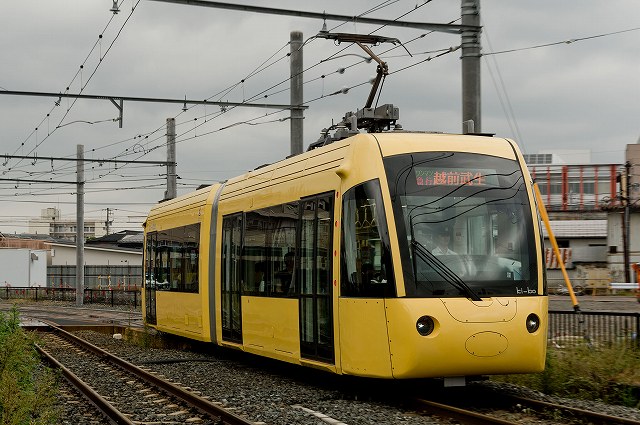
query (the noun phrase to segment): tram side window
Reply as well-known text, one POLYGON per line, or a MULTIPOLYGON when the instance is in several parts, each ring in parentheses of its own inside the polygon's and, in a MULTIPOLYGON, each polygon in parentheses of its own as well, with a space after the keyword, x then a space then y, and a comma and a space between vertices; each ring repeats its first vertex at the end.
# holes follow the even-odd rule
POLYGON ((343 195, 342 224, 341 262, 341 295, 357 297, 395 297, 395 288, 388 231, 379 181, 375 179, 352 188, 343 195))
POLYGON ((147 280, 151 286, 158 290, 181 292, 199 292, 198 274, 199 254, 199 242, 200 224, 195 224, 172 229, 150 233, 147 238, 147 252, 149 259, 148 265, 147 280))
POLYGON ((299 214, 298 208, 298 202, 291 202, 257 210, 246 213, 246 223, 242 258, 244 274, 243 279, 243 293, 251 295, 280 297, 296 294, 295 277, 295 255, 297 222, 299 214))

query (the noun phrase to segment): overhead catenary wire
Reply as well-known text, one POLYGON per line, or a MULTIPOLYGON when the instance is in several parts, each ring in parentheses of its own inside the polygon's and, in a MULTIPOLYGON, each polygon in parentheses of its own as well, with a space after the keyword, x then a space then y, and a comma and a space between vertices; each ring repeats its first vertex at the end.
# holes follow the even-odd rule
POLYGON ((595 35, 569 39, 548 43, 525 47, 520 48, 508 49, 499 51, 482 53, 482 56, 497 55, 501 54, 512 53, 529 50, 555 46, 572 44, 577 42, 589 40, 616 35, 624 33, 636 31, 640 30, 640 26, 628 29, 599 34, 595 35))
MULTIPOLYGON (((289 81, 291 77, 288 78, 283 80, 278 83, 271 86, 266 89, 259 92, 253 96, 245 100, 250 101, 257 99, 260 95, 266 97, 272 94, 265 95, 265 93, 272 89, 281 85, 289 81)), ((302 71, 303 73, 317 66, 349 48, 354 43, 350 43, 349 45, 345 47, 331 55, 327 58, 320 61, 313 65, 306 68, 302 71)), ((401 18, 413 12, 419 8, 431 2, 433 0, 426 0, 423 4, 419 5, 398 17, 394 20, 402 19, 401 18)), ((235 126, 241 124, 247 124, 259 118, 259 117, 251 120, 247 120, 235 123, 228 127, 235 126)), ((415 38, 413 41, 423 37, 428 34, 434 32, 430 30, 430 32, 421 36, 415 38)), ((316 77, 313 81, 326 77, 326 74, 324 74, 319 77, 316 77)), ((376 32, 385 26, 381 26, 380 28, 376 29, 368 34, 372 34, 376 32)), ((357 85, 350 88, 354 88, 368 83, 368 81, 357 85)), ((213 117, 215 118, 228 111, 224 111, 217 114, 213 117)), ((329 96, 322 96, 315 99, 311 101, 314 101, 327 97, 329 96)), ((450 52, 450 49, 441 49, 440 51, 446 52, 450 52)), ((218 131, 213 131, 200 135, 207 135, 218 131)), ((178 139, 181 135, 177 135, 176 142, 179 143, 178 139)), ((191 137, 186 140, 191 140, 198 137, 191 137)), ((266 114, 263 116, 273 115, 273 113, 266 114)), ((201 127, 204 124, 201 124, 196 127, 197 128, 201 127)), ((339 73, 338 71, 335 71, 330 74, 339 73)), ((274 112, 276 113, 283 112, 283 110, 279 111, 274 112)), ((365 62, 364 60, 359 62, 360 64, 365 62)), ((286 91, 289 89, 284 89, 281 91, 286 91)), ((330 95, 340 94, 338 93, 334 93, 330 95)), ((305 84, 309 82, 309 81, 302 83, 305 84)), ((179 141, 186 141, 183 139, 179 141)), ((450 22, 455 22, 457 19, 453 21, 450 22)), ((308 101, 303 104, 309 103, 308 101)), ((275 122, 274 120, 269 122, 275 122)), ((188 131, 182 134, 188 133, 188 131)), ((354 64, 350 66, 357 65, 354 64)), ((427 61, 432 59, 428 59, 427 61)), ((199 118, 195 118, 196 120, 199 118)))
MULTIPOLYGON (((632 28, 632 29, 614 32, 592 36, 584 37, 576 39, 572 39, 568 41, 557 42, 553 43, 549 43, 542 45, 535 46, 521 49, 514 49, 506 51, 489 53, 485 53, 484 56, 490 55, 521 50, 526 50, 526 49, 543 47, 548 46, 552 46, 565 43, 571 42, 591 39, 605 36, 612 35, 635 30, 640 29, 640 28, 632 28)), ((129 138, 122 141, 113 143, 114 144, 135 140, 136 137, 142 137, 142 135, 134 136, 134 138, 129 138)), ((162 127, 159 127, 159 128, 153 132, 161 131, 162 127)), ((517 138, 522 141, 521 134, 517 138)), ((518 134, 518 130, 514 130, 517 134, 518 134)), ((143 137, 145 137, 147 140, 149 135, 143 137)), ((278 84, 281 84, 287 80, 286 80, 278 84)), ((421 36, 419 37, 424 37, 424 34, 421 36)), ((127 149, 124 153, 126 154, 127 149)), ((321 76, 317 78, 322 78, 321 76)), ((262 63, 266 63, 266 61, 262 63)), ((191 122, 191 120, 187 122, 191 122)), ((97 149, 93 149, 94 151, 97 149)), ((282 90, 285 91, 287 90, 282 90)))
MULTIPOLYGON (((273 66, 273 63, 271 63, 267 66, 263 66, 272 58, 278 53, 276 52, 269 58, 265 61, 257 68, 250 72, 247 77, 249 77, 253 76, 257 74, 269 66, 273 66)), ((368 13, 371 11, 376 10, 389 4, 396 3, 394 2, 386 1, 366 12, 364 13, 368 13)), ((229 126, 227 127, 229 128, 236 125, 244 124, 253 125, 257 125, 261 123, 256 123, 252 122, 253 120, 248 121, 236 123, 229 126)), ((143 147, 143 156, 149 152, 155 149, 155 147, 147 150, 146 151, 143 147)), ((43 141, 44 143, 44 138, 42 141, 36 144, 36 149, 43 141)), ((46 173, 50 175, 52 174, 51 171, 47 170, 46 173)), ((118 36, 124 27, 124 24, 118 33, 118 36)), ((97 67, 94 71, 91 76, 92 76, 96 73, 97 67)), ((79 71, 74 78, 75 79, 78 75, 81 72, 79 71)), ((132 139, 129 138, 124 140, 127 141, 133 140, 132 139)), ((83 90, 86 85, 86 82, 82 87, 83 90)), ((68 113, 71 108, 67 108, 67 113, 68 113)), ((127 148, 124 153, 129 153, 127 148)), ((64 126, 65 125, 59 125, 57 128, 64 126)), ((132 10, 131 14, 135 8, 135 5, 132 9, 132 10)), ((115 38, 114 40, 110 47, 112 46, 115 41, 115 38)), ((46 136, 48 137, 52 134, 50 133, 46 136)), ((82 69, 84 65, 84 62, 83 64, 80 69, 82 69)), ((103 57, 102 55, 100 59, 102 61, 103 57)), ((61 124, 64 119, 64 116, 61 122, 61 124)), ((278 50, 281 52, 282 48, 278 50)), ((87 56, 89 57, 92 55, 90 54, 87 56)), ((101 39, 102 37, 102 33, 100 37, 101 39)), ((285 119, 283 119, 278 120, 281 121, 285 119)), ((149 136, 145 136, 146 139, 149 136)), ((34 148, 30 153, 33 152, 34 148)), ((68 114, 65 114, 65 118, 66 116, 68 114)), ((275 121, 279 121, 277 120, 272 120, 275 121)), ((135 136, 133 139, 134 140, 135 140, 135 136)), ((287 42, 287 44, 285 46, 289 44, 287 42)), ((117 142, 115 143, 119 143, 121 142, 117 142)), ((135 148, 135 144, 134 147, 132 148, 135 148)), ((137 2, 136 5, 137 7, 137 2)), ((116 38, 117 40, 117 35, 116 38)), ((106 52, 105 55, 106 57, 106 52)), ((86 64, 86 59, 85 62, 86 64)), ((88 79, 87 82, 88 84, 88 79)), ((67 125, 69 124, 64 124, 67 125)))
MULTIPOLYGON (((252 122, 269 115, 285 111, 284 109, 273 113, 251 119, 238 122, 222 127, 216 130, 211 131, 192 137, 180 140, 177 142, 182 142, 228 129, 240 125, 258 125, 276 122, 281 122, 289 118, 274 119, 265 121, 258 123, 252 122)), ((430 57, 422 61, 413 64, 404 68, 400 69, 394 72, 399 72, 403 70, 427 61, 429 61, 438 57, 456 50, 456 48, 450 48, 448 49, 440 49, 441 53, 433 57, 430 57)), ((324 98, 342 93, 344 90, 339 90, 329 94, 321 96, 306 102, 305 104, 317 101, 324 98)), ((367 84, 368 84, 368 80, 350 87, 349 86, 348 90, 367 84)), ((149 151, 164 146, 165 144, 149 149, 149 151)), ((111 173, 107 172, 108 173, 99 176, 101 178, 111 173)), ((144 156, 147 152, 146 152, 139 156, 140 157, 144 156)))
MULTIPOLYGON (((519 144, 526 153, 526 143, 520 131, 512 104, 498 65, 497 59, 493 55, 491 59, 497 75, 497 81, 489 62, 485 62, 498 97, 499 101, 507 119, 508 124, 511 130, 512 134, 515 134, 519 144)), ((493 50, 487 28, 483 25, 484 30, 483 34, 486 40, 490 50, 493 50)))
MULTIPOLYGON (((87 56, 80 66, 71 80, 66 86, 65 94, 69 91, 71 87, 92 54, 101 41, 104 33, 110 25, 116 15, 111 15, 110 18, 104 28, 100 33, 97 39, 91 48, 87 56)), ((25 144, 38 130, 49 117, 56 107, 59 106, 59 102, 54 102, 54 105, 27 137, 18 147, 14 152, 14 156, 25 144)), ((5 90, 9 90, 3 87, 1 87, 5 90)))
MULTIPOLYGON (((208 97, 207 100, 217 97, 220 100, 227 95, 233 90, 251 78, 257 75, 278 62, 290 56, 290 52, 265 66, 269 61, 287 46, 291 43, 288 42, 279 49, 260 65, 239 81, 224 89, 208 97)), ((391 1, 387 0, 357 16, 362 16, 397 2, 398 1, 391 1)), ((188 108, 183 109, 179 114, 173 117, 176 118, 193 107, 195 106, 193 105, 188 108)), ((156 133, 161 130, 164 126, 160 126, 150 134, 156 133)), ((337 28, 347 23, 343 22, 332 29, 337 28)), ((251 98, 254 99, 261 95, 264 91, 251 98)), ((282 80, 281 84, 289 80, 282 80)), ((206 120, 206 114, 205 116, 205 122, 206 120)))
MULTIPOLYGON (((226 130, 234 126, 245 124, 250 125, 254 125, 258 124, 254 122, 248 123, 244 121, 238 121, 240 122, 226 126, 226 130)), ((264 122, 259 124, 265 124, 274 123, 278 121, 280 121, 275 119, 273 120, 263 120, 264 122)), ((137 155, 142 153, 144 152, 125 152, 122 154, 127 155, 137 155)), ((187 123, 193 123, 194 120, 188 120, 190 121, 185 121, 185 125, 187 123)), ((148 140, 152 138, 153 137, 149 137, 145 136, 146 137, 142 140, 148 140)), ((152 149, 156 149, 166 145, 166 144, 156 147, 152 149)), ((256 121, 258 121, 262 118, 265 118, 261 116, 262 117, 256 118, 256 121)), ((133 139, 129 138, 128 141, 129 142, 133 141, 133 139)), ((160 135, 159 138, 164 136, 165 135, 160 135)), ((200 133, 197 137, 201 137, 200 133)), ((351 88, 356 87, 358 86, 352 86, 353 87, 351 88)), ((198 126, 198 129, 200 129, 200 126, 198 126)), ((115 142, 118 143, 122 143, 120 142, 115 142)), ((101 149, 102 147, 98 148, 101 149)), ((200 124, 199 121, 198 124, 200 124)), ((194 138, 189 138, 192 139, 194 138)))
MULTIPOLYGON (((272 86, 260 92, 249 98, 245 99, 243 98, 243 102, 249 102, 256 99, 260 96, 264 95, 265 98, 268 96, 263 94, 273 88, 285 83, 289 81, 290 78, 288 78, 273 86, 272 86)), ((220 116, 227 112, 227 111, 235 108, 236 106, 228 108, 228 110, 223 110, 215 114, 212 119, 207 120, 206 114, 204 122, 194 126, 195 127, 181 134, 187 133, 191 131, 199 128, 207 122, 220 116)), ((397 20, 413 12, 419 8, 432 1, 433 0, 428 0, 422 4, 417 6, 395 19, 397 20)), ((256 118, 256 119, 240 121, 229 125, 228 128, 243 124, 252 125, 252 122, 260 118, 256 118)), ((164 142, 163 144, 149 148, 148 147, 148 152, 149 152, 167 145, 164 142)), ((388 2, 384 2, 370 10, 376 10, 382 7, 386 4, 392 4, 388 2)), ((159 131, 164 127, 160 126, 153 132, 155 133, 159 131)), ((303 72, 308 70, 318 65, 319 63, 307 68, 303 72)), ((194 122, 200 118, 197 117, 187 122, 194 122)), ((176 143, 180 142, 179 138, 180 136, 179 134, 176 138, 176 143)), ((184 112, 187 112, 184 110, 173 118, 176 118, 184 112)), ((287 119, 283 119, 279 120, 268 121, 271 122, 283 121, 287 119)), ((158 136, 155 140, 157 140, 162 137, 164 137, 164 134, 158 136)), ((248 75, 256 75, 255 71, 248 75)), ((238 83, 231 87, 236 87, 240 84, 238 83)), ((242 79, 241 82, 242 83, 247 79, 242 79)), ((265 116, 270 115, 274 115, 272 114, 265 114, 265 116)), ((268 60, 262 63, 268 63, 268 60)), ((191 140, 194 138, 190 138, 186 140, 191 140)), ((282 110, 276 112, 284 112, 282 110)), ((191 108, 184 108, 188 110, 191 108)), ((209 132, 205 134, 212 134, 209 132)), ((184 139, 180 141, 185 141, 184 139)), ((185 122, 180 124, 187 123, 185 122)), ((358 16, 362 16, 362 14, 358 16)), ((276 55, 272 55, 272 57, 276 55)), ((209 97, 212 98, 213 96, 209 97)))
MULTIPOLYGON (((118 38, 129 21, 140 1, 141 0, 136 0, 135 4, 132 8, 130 13, 127 17, 106 51, 101 57, 90 76, 80 88, 80 93, 81 93, 96 73, 98 69, 103 62, 103 60, 112 48, 118 38)), ((28 152, 28 155, 32 153, 48 139, 62 123, 76 102, 75 99, 71 106, 67 108, 67 110, 56 128, 39 142, 28 152)), ((95 46, 100 42, 96 42, 84 62, 81 64, 72 81, 73 82, 81 72, 88 58, 95 49, 95 46)), ((43 119, 40 124, 31 134, 37 133, 39 126, 49 117, 50 113, 48 113, 43 119)), ((20 148, 24 146, 25 142, 22 142, 21 146, 17 148, 14 154, 18 152, 20 148)), ((114 17, 112 15, 107 26, 108 27, 114 17)), ((69 91, 71 84, 67 86, 65 93, 69 91)), ((99 36, 100 41, 102 38, 102 32, 99 36)), ((19 159, 18 164, 22 161, 19 159)))

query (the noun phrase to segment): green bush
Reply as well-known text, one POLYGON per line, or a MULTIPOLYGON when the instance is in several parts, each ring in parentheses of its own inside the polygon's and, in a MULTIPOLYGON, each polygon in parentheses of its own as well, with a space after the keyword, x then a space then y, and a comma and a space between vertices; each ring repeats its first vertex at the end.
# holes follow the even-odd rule
POLYGON ((638 388, 640 381, 640 350, 623 345, 604 347, 591 347, 584 345, 561 348, 550 347, 547 354, 545 371, 535 374, 512 375, 496 376, 494 379, 528 387, 550 395, 589 400, 599 400, 613 404, 619 404, 631 407, 640 407, 638 388))
POLYGON ((55 406, 57 394, 57 386, 54 374, 49 369, 42 367, 39 357, 34 347, 34 338, 26 334, 20 326, 18 310, 15 305, 8 314, 0 313, 0 425, 29 425, 52 424, 57 422, 57 414, 55 406))

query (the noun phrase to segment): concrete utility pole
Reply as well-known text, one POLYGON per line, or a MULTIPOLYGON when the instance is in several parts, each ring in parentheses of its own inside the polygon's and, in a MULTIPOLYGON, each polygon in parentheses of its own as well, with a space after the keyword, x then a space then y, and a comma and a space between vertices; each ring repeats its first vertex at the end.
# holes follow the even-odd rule
POLYGON ((176 160, 175 140, 176 136, 175 127, 175 118, 167 118, 166 122, 167 134, 167 191, 166 189, 164 200, 169 200, 177 197, 177 183, 176 160))
POLYGON ((291 155, 297 155, 303 152, 303 125, 304 113, 301 107, 303 102, 303 52, 302 48, 303 44, 303 33, 299 31, 291 31, 290 36, 290 103, 292 107, 290 114, 291 122, 290 126, 291 134, 291 155))
POLYGON ((106 235, 109 235, 110 233, 110 226, 112 222, 110 219, 110 208, 107 207, 106 210, 106 218, 105 225, 106 235))
POLYGON ((84 145, 77 144, 77 175, 76 228, 76 306, 83 306, 84 286, 84 145))
POLYGON ((461 23, 464 28, 462 32, 461 40, 462 82, 462 111, 463 133, 475 132, 476 133, 481 133, 481 81, 480 62, 481 52, 480 35, 481 31, 480 26, 480 0, 462 0, 461 7, 461 23))
POLYGON ((630 175, 631 163, 626 160, 625 167, 625 175, 623 192, 624 212, 623 218, 624 220, 623 233, 624 251, 624 264, 625 282, 632 282, 630 271, 630 198, 631 194, 630 191, 631 187, 630 180, 630 175))

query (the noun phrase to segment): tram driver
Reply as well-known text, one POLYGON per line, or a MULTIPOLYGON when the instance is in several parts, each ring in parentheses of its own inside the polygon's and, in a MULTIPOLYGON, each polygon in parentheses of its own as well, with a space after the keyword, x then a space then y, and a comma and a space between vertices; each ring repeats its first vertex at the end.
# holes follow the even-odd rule
POLYGON ((436 247, 431 252, 433 255, 438 256, 441 262, 453 272, 460 277, 468 277, 475 274, 476 270, 474 265, 467 255, 461 255, 449 248, 451 237, 451 229, 447 226, 443 226, 437 230, 435 241, 436 247))
POLYGON ((436 234, 436 247, 432 250, 432 254, 437 256, 446 255, 456 255, 458 254, 449 248, 450 240, 450 231, 449 227, 440 227, 436 234))

